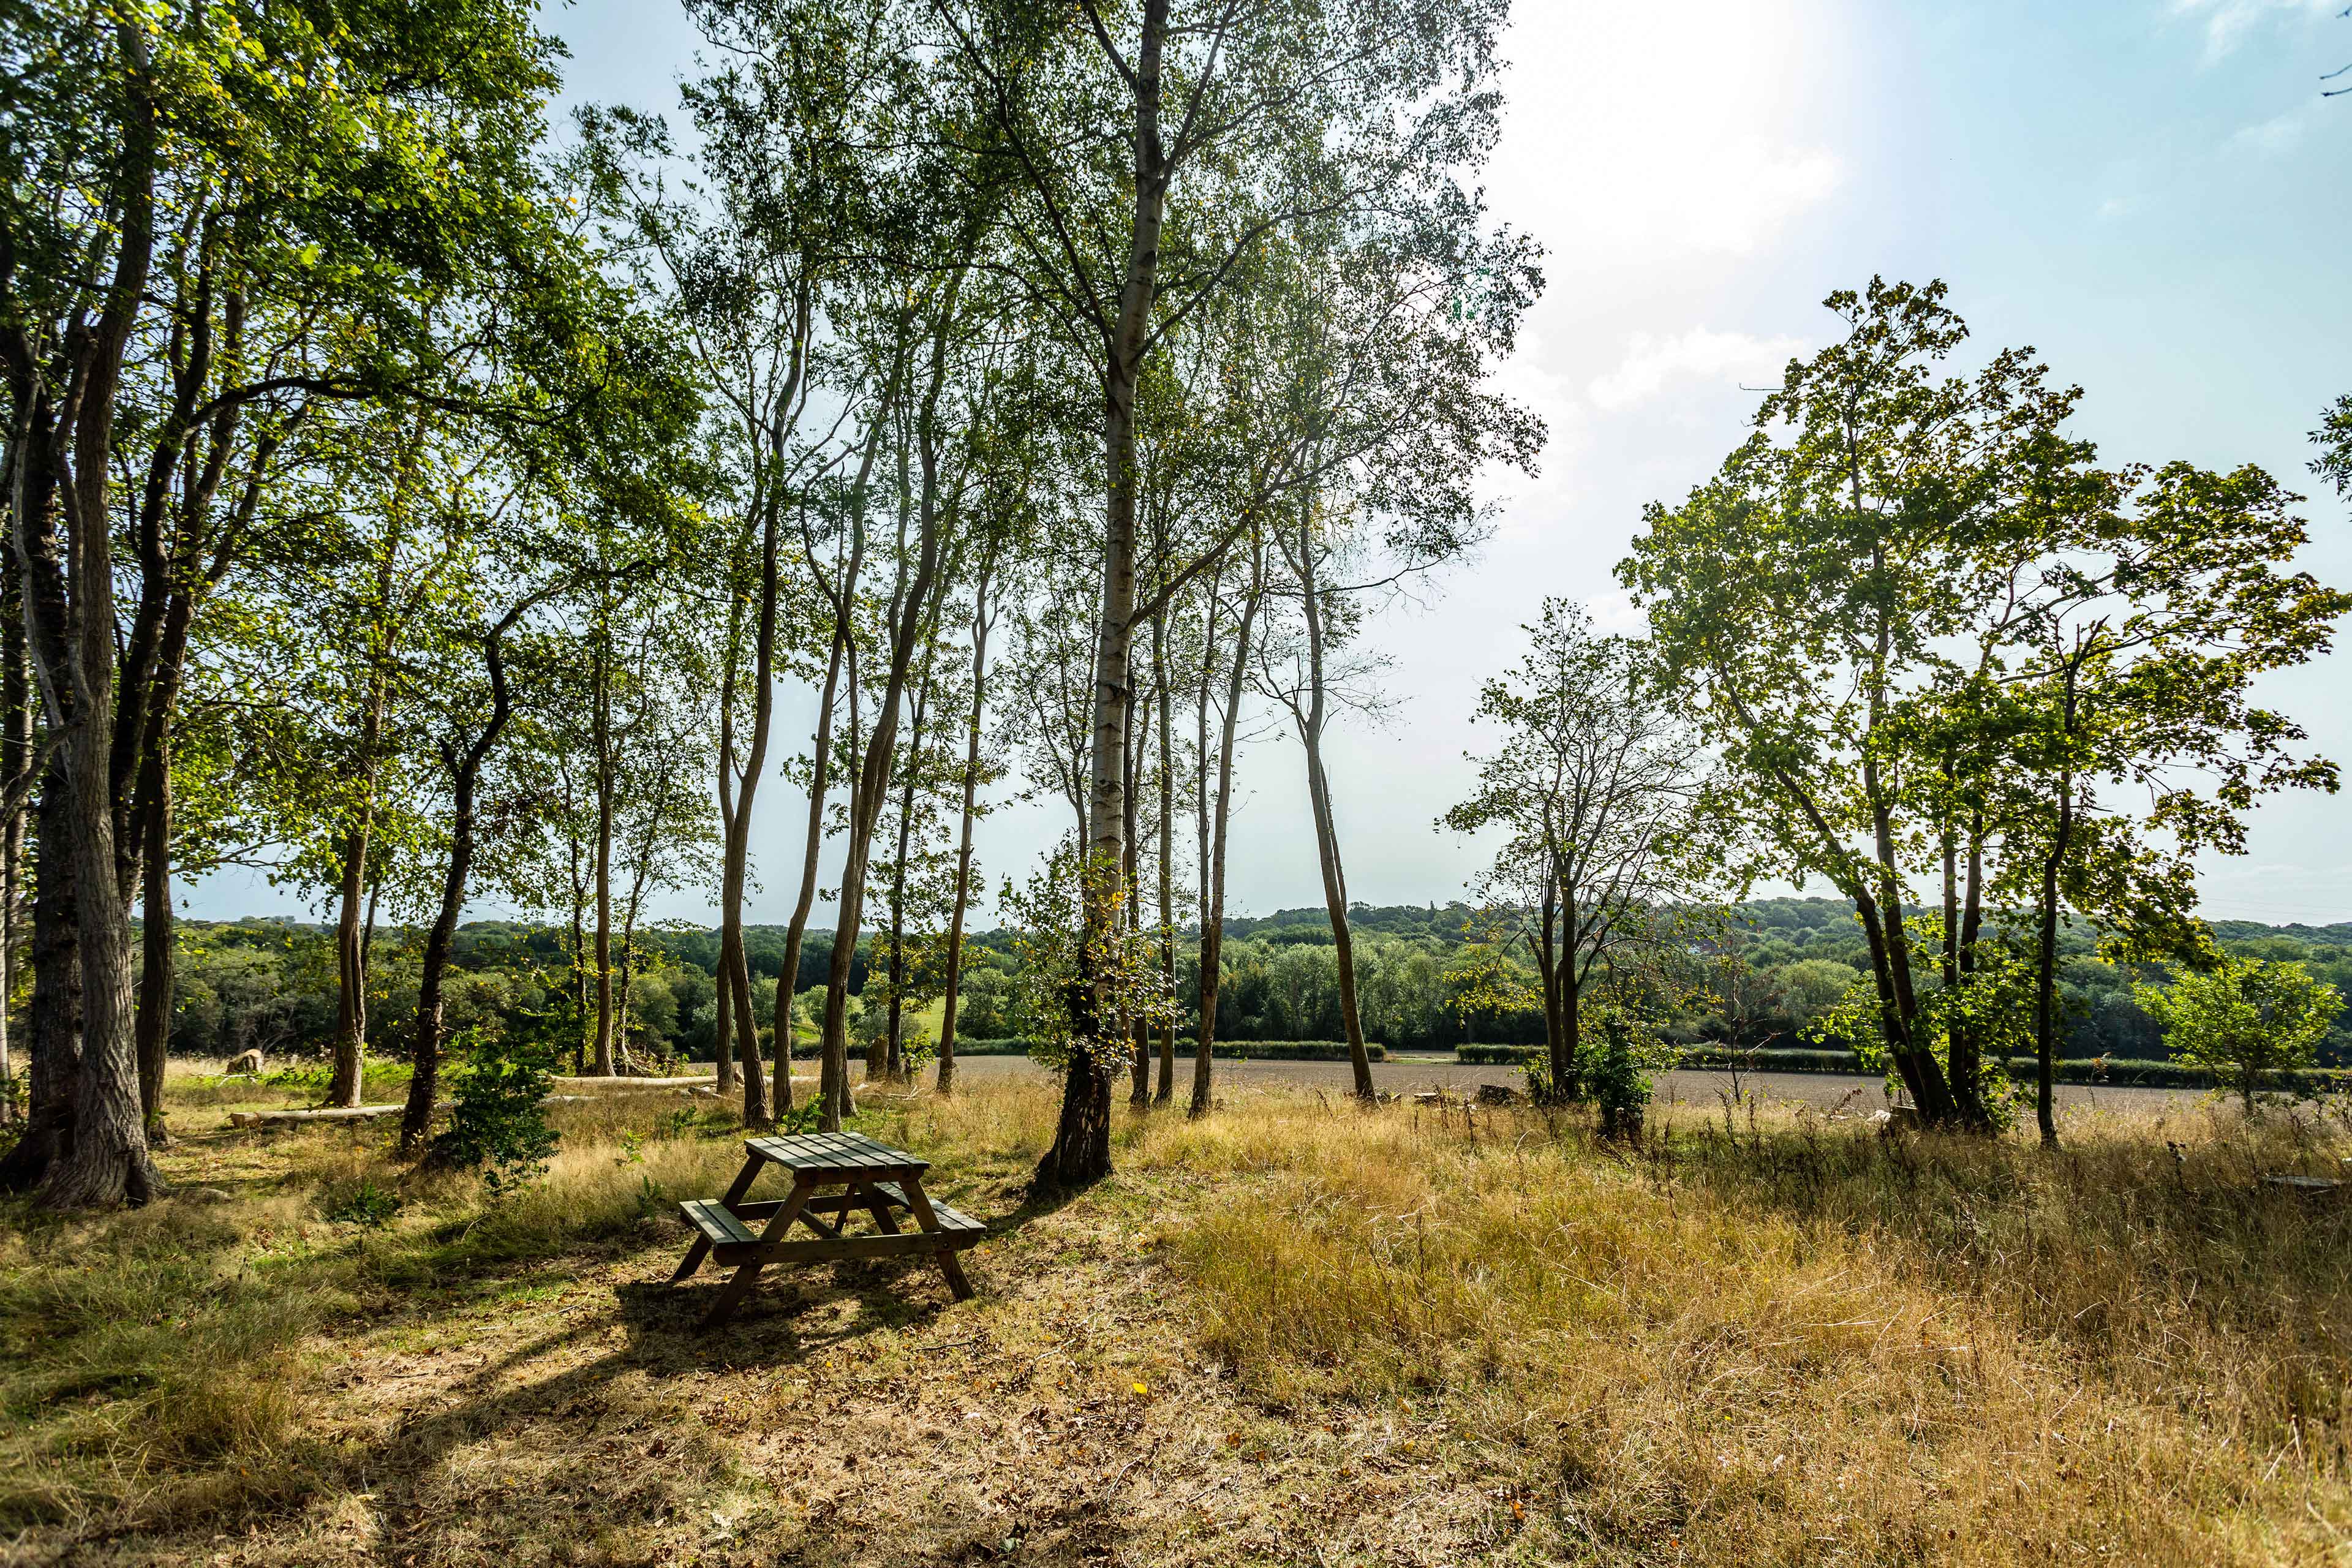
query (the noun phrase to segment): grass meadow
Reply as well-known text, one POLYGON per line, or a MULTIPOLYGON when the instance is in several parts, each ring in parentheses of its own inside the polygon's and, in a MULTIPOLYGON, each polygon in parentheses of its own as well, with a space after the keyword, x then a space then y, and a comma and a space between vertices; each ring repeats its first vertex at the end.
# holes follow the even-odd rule
POLYGON ((740 1130, 707 1099, 633 1093, 556 1107, 563 1146, 543 1181, 508 1195, 398 1163, 384 1123, 226 1130, 251 1085, 174 1078, 170 1199, 141 1211, 69 1221, 13 1203, 0 1218, 0 1558, 23 1563, 284 1564, 967 1563, 2252 1563, 2352 1562, 2346 1400, 2352 1379, 2352 1204, 2262 1179, 2340 1173, 2352 1133, 2313 1107, 2251 1126, 2217 1105, 2074 1116, 2054 1157, 2021 1142, 1895 1139, 1786 1107, 1731 1119, 1658 1107, 1638 1149, 1601 1144, 1579 1115, 1402 1103, 1370 1110, 1294 1087, 1236 1092, 1209 1118, 1120 1113, 1115 1178, 1069 1200, 1032 1202, 1025 1182, 1052 1130, 1053 1088, 1041 1075, 868 1099, 858 1126, 933 1160, 932 1191, 992 1225, 960 1306, 928 1265, 843 1266, 772 1277, 724 1330, 693 1331, 716 1276, 663 1288, 686 1239, 675 1201, 719 1192, 739 1163, 740 1130))

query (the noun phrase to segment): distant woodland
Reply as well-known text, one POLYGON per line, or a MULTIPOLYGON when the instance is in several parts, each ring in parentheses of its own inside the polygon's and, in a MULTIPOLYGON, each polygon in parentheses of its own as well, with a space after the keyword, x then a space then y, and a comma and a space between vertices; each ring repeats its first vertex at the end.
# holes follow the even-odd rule
MULTIPOLYGON (((189 1056, 228 1056, 257 1047, 272 1057, 321 1056, 330 1047, 337 1012, 331 926, 250 918, 234 922, 180 921, 173 1042, 189 1056)), ((1452 1049, 1466 1042, 1541 1045, 1546 1036, 1540 1005, 1483 1010, 1471 999, 1493 961, 1507 964, 1531 988, 1536 976, 1524 957, 1485 940, 1478 910, 1459 901, 1424 906, 1356 906, 1350 910, 1364 1034, 1392 1050, 1452 1049)), ((1823 898, 1751 900, 1734 910, 1733 937, 1755 980, 1758 1003, 1734 1018, 1685 1005, 1667 1026, 1673 1038, 1770 1046, 1844 1045, 1820 1022, 1867 974, 1868 949, 1847 905, 1823 898)), ((1331 925, 1319 907, 1226 921, 1216 1037, 1239 1042, 1343 1039, 1331 925)), ((717 931, 672 926, 646 931, 620 961, 627 1050, 638 1060, 709 1059, 715 1040, 717 931)), ((448 994, 453 1025, 503 1024, 546 1006, 579 973, 562 926, 479 920, 458 929, 448 994)), ((2103 961, 2094 932, 2073 929, 2063 935, 2063 1057, 2161 1059, 2168 1054, 2157 1024, 2133 998, 2134 982, 2163 977, 2160 966, 2103 961)), ((2214 933, 2231 956, 2302 963, 2316 978, 2352 991, 2352 921, 2321 926, 2218 921, 2214 933)), ((969 937, 960 985, 959 1034, 978 1040, 1014 1034, 1011 996, 1017 963, 1012 933, 998 929, 969 937)), ((400 1056, 417 984, 418 933, 393 929, 374 937, 370 1049, 400 1056)), ((746 925, 755 1016, 772 1043, 774 998, 786 949, 786 927, 746 925)), ((815 931, 803 942, 795 994, 824 985, 832 933, 815 931)), ((1187 1034, 1198 1027, 1197 931, 1186 931, 1179 987, 1187 1034)), ((2326 1065, 2352 1065, 2352 1029, 2339 1021, 2320 1057, 2326 1065)), ((866 935, 851 961, 851 995, 864 996, 876 936, 866 935)), ((880 1027, 879 1009, 853 1018, 853 1037, 880 1027)))

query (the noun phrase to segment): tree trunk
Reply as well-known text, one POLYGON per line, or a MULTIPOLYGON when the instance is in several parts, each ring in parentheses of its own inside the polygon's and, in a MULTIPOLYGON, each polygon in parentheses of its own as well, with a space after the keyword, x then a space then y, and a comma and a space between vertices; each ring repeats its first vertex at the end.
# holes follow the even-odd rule
POLYGON ((512 713, 503 659, 502 637, 530 606, 528 602, 513 608, 487 636, 483 647, 493 695, 491 713, 475 742, 461 754, 444 747, 444 758, 453 774, 450 853, 438 907, 422 954, 413 1070, 402 1119, 400 1142, 403 1152, 413 1155, 423 1147, 435 1115, 444 1030, 444 984, 454 933, 464 904, 474 849, 477 788, 481 767, 512 713))
POLYGON ((1322 743, 1328 711, 1323 623, 1309 520, 1301 512, 1297 562, 1303 611, 1307 635, 1310 687, 1308 706, 1300 728, 1307 764, 1308 784, 1328 914, 1332 929, 1343 1028, 1349 1047, 1355 1096, 1370 1102, 1376 1094, 1358 1008, 1346 887, 1328 782, 1322 757, 1322 743))
POLYGON ((730 590, 730 606, 720 696, 717 765, 717 794, 722 830, 719 947, 715 969, 714 1067, 717 1092, 723 1098, 731 1097, 737 1087, 733 1034, 734 1025, 733 956, 741 941, 740 911, 745 876, 740 846, 748 828, 748 816, 737 809, 735 785, 737 772, 734 736, 742 613, 740 596, 730 590))
MULTIPOLYGON (((32 696, 28 680, 21 570, 14 549, 0 548, 0 778, 13 794, 34 763, 32 696)), ((13 1016, 23 923, 22 905, 26 811, 21 804, 0 818, 0 1127, 12 1124, 16 1117, 13 1016)), ((9 471, 12 483, 17 454, 12 451, 9 471)))
POLYGON ((987 596, 995 556, 992 544, 980 563, 974 589, 972 692, 962 778, 958 853, 943 980, 944 993, 936 1081, 937 1093, 952 1093, 955 1069, 955 1046, 964 931, 972 856, 976 796, 986 700, 986 645, 991 625, 987 596))
MULTIPOLYGON (((1137 459, 1135 403, 1154 300, 1170 169, 1160 141, 1160 63, 1168 27, 1168 0, 1143 0, 1138 45, 1130 80, 1135 114, 1133 209, 1129 251, 1115 316, 1105 342, 1105 448, 1107 491, 1090 744, 1089 853, 1094 873, 1082 878, 1083 933, 1087 948, 1098 951, 1111 940, 1117 901, 1109 883, 1124 862, 1125 801, 1120 753, 1129 705, 1126 681, 1132 647, 1136 582, 1137 459)), ((1048 1190, 1083 1185, 1110 1173, 1110 1078, 1107 1067, 1117 1025, 1107 977, 1095 977, 1076 1034, 1082 1047, 1072 1052, 1054 1142, 1039 1163, 1038 1184, 1048 1190)))
POLYGON ((624 911, 615 1004, 616 1035, 616 1057, 620 1065, 626 1066, 632 1059, 629 1038, 633 985, 636 969, 634 938, 640 900, 633 894, 624 911))
POLYGON ((396 523, 388 528, 377 574, 375 608, 383 620, 378 627, 361 726, 357 816, 345 833, 339 895, 336 947, 338 969, 338 1012, 328 1104, 354 1107, 362 1101, 366 1023, 364 964, 361 950, 361 902, 368 879, 370 849, 394 634, 391 607, 399 532, 396 523))
POLYGON ((575 1036, 572 1054, 577 1076, 589 1074, 592 1028, 589 1020, 589 965, 585 915, 588 903, 588 879, 583 868, 585 855, 578 828, 577 805, 571 768, 564 757, 559 756, 562 795, 562 820, 565 826, 567 886, 570 893, 569 946, 570 981, 568 994, 575 1036))
MULTIPOLYGON (((1125 846, 1121 875, 1124 908, 1130 939, 1140 931, 1140 847, 1139 824, 1141 792, 1138 782, 1145 742, 1150 732, 1151 699, 1148 694, 1140 704, 1130 705, 1131 722, 1127 729, 1122 765, 1126 819, 1123 828, 1125 846)), ((1139 1017, 1125 1022, 1130 1035, 1130 1106, 1148 1109, 1150 1100, 1150 1035, 1139 1017)), ((1131 690, 1135 679, 1131 666, 1126 679, 1131 690)))
POLYGON ((1564 1092, 1575 1099, 1586 1091, 1581 1080, 1581 997, 1591 958, 1583 952, 1581 917, 1575 879, 1564 875, 1560 880, 1561 931, 1558 984, 1559 997, 1558 1005, 1561 1043, 1559 1059, 1565 1064, 1569 1076, 1563 1082, 1564 1092))
POLYGON ((95 525, 77 531, 77 705, 82 719, 67 743, 65 828, 79 898, 77 915, 82 971, 83 1042, 71 1147, 61 1165, 53 1165, 43 1196, 49 1206, 74 1209, 142 1203, 164 1189, 150 1157, 140 1105, 127 911, 119 891, 119 867, 110 781, 109 714, 114 649, 110 549, 106 541, 103 506, 87 510, 95 525))
MULTIPOLYGON (((776 638, 781 510, 781 466, 772 457, 770 476, 762 500, 760 591, 754 647, 752 734, 736 785, 726 837, 720 984, 732 989, 738 1058, 742 1071, 743 1116, 747 1126, 764 1127, 771 1123, 768 1085, 760 1053, 758 1026, 751 1005, 748 963, 743 942, 741 901, 747 876, 748 842, 753 802, 764 768, 773 708, 773 665, 776 638)), ((724 1074, 727 1041, 719 1041, 724 1074)), ((730 754, 721 756, 722 770, 733 763, 730 754)))
POLYGON ((2038 891, 2035 973, 2036 1119, 2042 1146, 2054 1150, 2058 1143, 2054 1113, 2054 1066, 2056 1048, 2055 948, 2059 911, 2059 888, 2062 868, 2070 850, 2074 822, 2074 794, 2071 770, 2061 773, 2058 818, 2042 867, 2038 891))
POLYGON ((907 868, 930 685, 929 658, 918 686, 903 782, 888 907, 887 1009, 885 1030, 869 1047, 868 1080, 885 1077, 896 1083, 907 1077, 902 1038, 904 1020, 903 990, 906 980, 904 921, 907 868))
POLYGON ((816 889, 824 832, 824 811, 829 783, 834 715, 843 665, 847 623, 837 604, 835 626, 813 743, 811 787, 800 890, 789 923, 778 991, 774 1055, 774 1104, 779 1116, 792 1108, 791 1064, 794 1033, 793 1005, 807 924, 816 889))
MULTIPOLYGON (((50 1206, 70 1209, 142 1202, 163 1190, 149 1154, 139 1104, 126 897, 121 879, 111 771, 116 625, 110 487, 116 399, 122 365, 146 287, 153 238, 156 92, 143 32, 127 19, 116 27, 129 78, 116 268, 96 325, 77 346, 81 360, 73 375, 72 482, 63 485, 72 625, 60 630, 67 658, 47 672, 52 689, 72 690, 74 728, 61 752, 65 801, 61 818, 79 895, 76 916, 81 959, 83 1037, 70 1148, 50 1167, 42 1199, 50 1206)), ((63 427, 52 466, 67 472, 63 427)), ((53 641, 37 635, 32 639, 37 655, 53 641)))
POLYGON ((142 959, 136 1005, 135 1033, 142 1113, 152 1145, 167 1142, 161 1102, 171 1033, 175 958, 171 857, 172 805, 169 777, 168 734, 159 734, 152 741, 149 760, 142 764, 140 804, 145 819, 142 882, 142 959))
MULTIPOLYGON (((1969 823, 1964 895, 1953 885, 1961 880, 1957 865, 1948 864, 1946 906, 1948 928, 1946 984, 1955 989, 1966 986, 1973 976, 1981 907, 1982 816, 1977 813, 1969 823)), ((1963 1124, 1979 1131, 1992 1131, 1995 1122, 1982 1093, 1980 1045, 1976 1032, 1955 1009, 1947 1041, 1947 1074, 1963 1124)), ((1958 861, 1957 850, 1948 853, 1951 860, 1958 861)))
MULTIPOLYGON (((830 782, 833 749, 832 728, 840 685, 845 672, 850 711, 849 745, 856 751, 857 685, 854 607, 866 545, 866 510, 871 476, 889 419, 889 387, 875 413, 849 498, 850 549, 831 596, 834 623, 826 674, 812 753, 812 778, 801 887, 789 926, 777 1007, 776 1063, 778 1113, 791 1106, 790 1063, 794 1037, 792 1009, 807 925, 817 887, 824 831, 824 806, 830 782)), ((835 1064, 820 1044, 820 1100, 838 1099, 847 1114, 846 1063, 835 1064)), ((855 781, 851 816, 855 813, 855 781)))
POLYGON ((332 1106, 355 1106, 361 1103, 366 1023, 365 990, 360 953, 362 906, 365 885, 369 832, 362 825, 348 828, 343 840, 335 940, 338 972, 338 1006, 336 1029, 331 1047, 331 1071, 326 1100, 332 1106))
MULTIPOLYGON (((0 1184, 19 1191, 37 1185, 70 1148, 81 1055, 81 994, 75 877, 65 816, 68 789, 63 754, 53 752, 44 764, 35 814, 34 897, 29 959, 34 977, 27 1017, 28 1114, 25 1133, 0 1163, 0 1184)), ((60 474, 46 437, 19 440, 11 482, 23 629, 24 675, 36 675, 48 729, 55 733, 72 721, 74 693, 51 676, 68 662, 68 606, 64 575, 65 544, 57 502, 60 474)), ((37 384, 16 388, 28 426, 37 434, 48 429, 47 389, 37 384)))
MULTIPOLYGON (((1172 1003, 1176 983, 1173 914, 1174 793, 1171 680, 1167 658, 1167 615, 1163 609, 1153 620, 1153 666, 1160 754, 1159 786, 1158 882, 1162 979, 1172 1003)), ((1172 1009, 1164 1015, 1160 1027, 1158 1084, 1152 1100, 1155 1106, 1172 1103, 1175 1049, 1175 1024, 1172 1009)))
POLYGON ((852 794, 835 939, 829 959, 824 1024, 822 1129, 835 1131, 851 1107, 846 1070, 846 1008, 848 982, 859 933, 873 837, 891 776, 898 719, 915 652, 930 618, 930 602, 939 574, 944 523, 941 508, 937 411, 947 374, 947 353, 965 272, 960 267, 950 274, 931 342, 927 389, 915 423, 922 472, 913 570, 909 576, 904 548, 898 552, 898 590, 894 595, 889 658, 883 691, 852 794))
POLYGON ((1200 947, 1200 1019, 1189 1115, 1198 1118, 1212 1109, 1213 1065, 1219 993, 1229 828, 1237 729, 1250 666, 1252 633, 1264 590, 1264 549, 1262 542, 1255 544, 1252 578, 1237 626, 1234 649, 1228 672, 1220 737, 1213 816, 1204 882, 1205 909, 1200 947))
POLYGON ((596 770, 596 838, 593 870, 595 923, 594 927, 595 1009, 593 1058, 596 1076, 614 1076, 614 992, 611 956, 611 887, 614 771, 611 731, 611 667, 609 656, 609 626, 600 603, 591 665, 591 726, 596 770))
POLYGON ((36 816, 34 894, 29 959, 34 983, 28 1008, 28 1116, 24 1134, 0 1163, 0 1185, 19 1192, 36 1186, 72 1145, 76 1087, 80 1077, 81 993, 74 874, 63 817, 66 790, 58 777, 63 763, 54 757, 45 771, 36 816))
POLYGON ((1559 927, 1560 878, 1549 869, 1538 910, 1538 927, 1528 934, 1528 946, 1538 964, 1545 1020, 1550 1093, 1555 1103, 1572 1100, 1575 1079, 1574 1064, 1562 1018, 1562 962, 1556 944, 1559 927))
POLYGON ((759 1026, 751 1001, 747 947, 739 935, 730 983, 734 994, 737 1021, 738 1061, 743 1079, 743 1118, 746 1125, 761 1129, 772 1124, 766 1071, 761 1051, 759 1026))
POLYGON ((718 1092, 724 1098, 731 1089, 733 989, 731 980, 733 956, 730 938, 722 926, 719 949, 713 971, 715 985, 714 1008, 714 1060, 719 1080, 718 1092))

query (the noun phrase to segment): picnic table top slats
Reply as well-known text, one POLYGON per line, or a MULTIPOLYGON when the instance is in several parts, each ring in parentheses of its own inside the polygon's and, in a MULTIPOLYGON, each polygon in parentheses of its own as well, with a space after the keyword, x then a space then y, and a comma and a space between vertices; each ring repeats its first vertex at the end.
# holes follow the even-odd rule
POLYGON ((819 1133, 770 1136, 745 1140, 745 1148, 752 1156, 776 1163, 798 1173, 854 1174, 875 1172, 919 1172, 928 1169, 929 1162, 859 1133, 819 1133))

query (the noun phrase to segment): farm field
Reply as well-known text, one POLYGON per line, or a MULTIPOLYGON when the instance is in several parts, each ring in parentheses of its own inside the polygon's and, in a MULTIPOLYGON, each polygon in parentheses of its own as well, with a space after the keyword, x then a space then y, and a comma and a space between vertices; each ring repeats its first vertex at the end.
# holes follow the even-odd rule
MULTIPOLYGON (((1864 1114, 1886 1106, 1883 1079, 1859 1074, 1752 1072, 1740 1077, 1746 1091, 1790 1110, 1801 1105, 1823 1111, 1839 1107, 1864 1114)), ((1472 1094, 1487 1084, 1524 1091, 1526 1079, 1517 1067, 1458 1063, 1449 1055, 1403 1055, 1371 1066, 1375 1081, 1381 1092, 1406 1094, 1434 1089, 1472 1094)), ((1344 1061, 1274 1061, 1246 1058, 1216 1062, 1218 1082, 1255 1088, 1289 1085, 1342 1096, 1349 1087, 1349 1065, 1344 1061)), ((2210 1097, 2202 1092, 2128 1087, 2094 1087, 2061 1083, 2055 1091, 2058 1102, 2071 1110, 2140 1110, 2201 1104, 2210 1097)), ((1723 1098, 1736 1089, 1731 1074, 1687 1068, 1655 1074, 1656 1100, 1705 1112, 1719 1112, 1723 1098)), ((1023 1057, 961 1057, 957 1065, 958 1077, 1024 1079, 1043 1076, 1043 1069, 1023 1057)), ((1190 1059, 1179 1058, 1179 1092, 1189 1089, 1190 1059)))
POLYGON ((0 1440, 0 1522, 12 1561, 248 1564, 765 1563, 2260 1563, 2334 1560, 2352 1541, 2341 1406, 2352 1366, 2352 1210, 2264 1187, 2262 1173, 2331 1172, 2347 1146, 2339 1125, 2310 1113, 2252 1131, 2208 1102, 2069 1109, 2066 1152, 2049 1158, 2015 1141, 1885 1140, 1771 1100, 1750 1127, 1659 1105, 1638 1148, 1597 1145, 1579 1114, 1354 1107, 1252 1063, 1208 1119, 1121 1114, 1114 1177, 1060 1205, 1024 1198, 1055 1110, 1046 1079, 992 1067, 953 1098, 875 1095, 857 1126, 931 1158, 933 1192, 992 1225, 958 1306, 927 1265, 844 1265, 769 1279, 725 1329, 694 1331, 713 1278, 663 1288, 686 1239, 674 1201, 718 1191, 740 1159, 729 1114, 651 1094, 557 1106, 564 1142, 543 1183, 507 1196, 399 1167, 373 1127, 226 1131, 216 1092, 186 1080, 164 1166, 181 1194, 143 1210, 76 1220, 12 1213, 0 1266, 8 1435, 0 1440))

